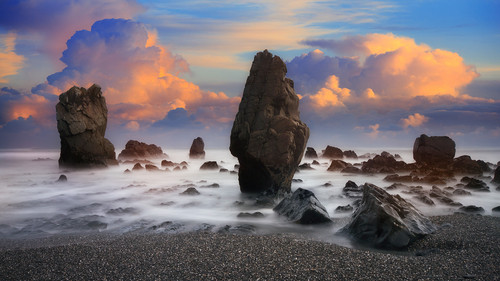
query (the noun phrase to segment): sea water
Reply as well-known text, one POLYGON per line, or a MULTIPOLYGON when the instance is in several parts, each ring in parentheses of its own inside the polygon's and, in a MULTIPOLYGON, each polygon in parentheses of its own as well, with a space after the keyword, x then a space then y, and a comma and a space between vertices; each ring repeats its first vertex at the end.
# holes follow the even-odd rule
MULTIPOLYGON (((351 204, 355 200, 342 196, 342 189, 349 179, 360 185, 368 182, 384 188, 392 184, 383 180, 386 174, 362 175, 327 171, 330 160, 319 158, 320 165, 313 170, 302 170, 296 173, 294 178, 302 180, 293 182, 292 191, 300 187, 311 190, 326 208, 335 223, 321 226, 305 226, 292 223, 274 213, 271 207, 255 206, 255 198, 240 193, 237 173, 200 170, 200 166, 206 161, 216 161, 220 167, 233 171, 238 161, 228 150, 208 150, 204 159, 189 159, 187 150, 167 150, 168 160, 179 163, 186 160, 189 164, 186 170, 153 172, 144 170, 123 173, 127 169, 132 170, 133 164, 122 164, 103 169, 83 170, 69 170, 58 167, 59 150, 25 150, 0 150, 0 237, 37 237, 55 234, 93 232, 127 233, 132 232, 183 232, 201 230, 213 231, 246 229, 258 233, 292 233, 315 239, 343 244, 349 243, 332 235, 348 222, 351 213, 335 213, 336 207, 351 204), (258 218, 241 218, 237 216, 242 212, 260 212, 265 216, 258 218), (190 187, 195 187, 200 195, 185 195, 181 193, 190 187), (61 174, 67 175, 68 182, 56 182, 61 174), (219 187, 209 187, 214 184, 219 187)), ((483 206, 486 215, 492 215, 492 208, 500 205, 500 193, 489 179, 485 179, 492 192, 474 192, 469 196, 453 196, 452 199, 465 205, 483 206)), ((436 202, 436 206, 428 206, 415 199, 414 195, 405 193, 400 189, 387 191, 393 194, 399 194, 413 204, 425 215, 445 215, 454 213, 458 209, 436 202)), ((496 164, 500 157, 500 149, 470 149, 457 152, 457 156, 467 154, 473 158, 496 164)), ((411 150, 388 148, 389 153, 399 154, 407 164, 413 162, 411 150)), ((382 153, 382 149, 357 149, 358 156, 365 153, 382 153)), ((359 163, 367 159, 347 160, 352 163, 359 163)), ((153 163, 161 169, 161 158, 153 163)), ((429 191, 431 185, 419 184, 429 191)), ((458 182, 449 182, 447 186, 454 186, 458 182)), ((313 161, 304 158, 303 163, 313 161)))

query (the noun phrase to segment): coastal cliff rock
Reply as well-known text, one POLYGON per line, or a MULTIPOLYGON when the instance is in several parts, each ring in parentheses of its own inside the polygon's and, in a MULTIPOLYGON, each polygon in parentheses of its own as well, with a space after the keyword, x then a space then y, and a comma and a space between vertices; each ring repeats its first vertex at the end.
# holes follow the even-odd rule
POLYGON ((363 196, 361 204, 354 213, 350 222, 342 231, 349 234, 362 243, 379 248, 400 248, 408 245, 415 240, 425 235, 435 232, 436 228, 432 222, 426 217, 421 214, 414 206, 406 201, 398 195, 391 195, 382 189, 374 185, 366 183, 363 187, 363 196))
POLYGON ((254 193, 268 191, 274 194, 281 192, 289 193, 293 176, 303 155, 309 135, 309 128, 300 120, 298 107, 299 99, 293 88, 293 81, 285 77, 287 71, 285 63, 278 56, 274 56, 266 50, 256 54, 245 87, 239 109, 232 127, 230 149, 231 153, 238 158, 240 164, 239 173, 240 191, 254 193))
POLYGON ((197 138, 193 140, 190 150, 189 157, 193 159, 204 159, 205 155, 204 146, 204 142, 202 138, 201 137, 197 137, 197 138))
POLYGON ((413 150, 413 157, 415 161, 419 164, 423 164, 433 166, 448 164, 452 163, 456 152, 455 147, 455 142, 450 138, 446 136, 432 136, 430 137, 424 134, 423 134, 415 140, 413 150))
POLYGON ((59 166, 64 167, 104 167, 117 164, 114 147, 112 143, 104 137, 107 124, 107 108, 105 99, 102 95, 100 86, 94 84, 89 89, 81 88, 75 86, 59 96, 59 101, 56 107, 57 128, 59 132, 61 143, 61 149, 59 161, 59 166))
POLYGON ((326 209, 315 196, 314 193, 306 189, 298 188, 291 196, 283 199, 273 210, 279 214, 287 217, 291 221, 302 224, 314 224, 331 222, 331 220, 326 209))
POLYGON ((147 159, 166 157, 167 155, 163 153, 162 149, 160 147, 153 144, 148 144, 134 140, 129 140, 126 145, 124 150, 122 150, 118 157, 119 160, 147 159))

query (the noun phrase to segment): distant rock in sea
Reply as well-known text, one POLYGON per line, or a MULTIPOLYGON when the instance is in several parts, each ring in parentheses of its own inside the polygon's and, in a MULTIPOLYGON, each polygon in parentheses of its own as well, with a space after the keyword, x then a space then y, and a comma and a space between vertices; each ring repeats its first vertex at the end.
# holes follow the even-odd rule
POLYGON ((318 157, 317 153, 315 149, 311 147, 307 147, 306 150, 304 157, 304 158, 313 159, 317 159, 318 157))
POLYGON ((197 138, 193 140, 190 150, 189 157, 192 159, 203 159, 205 158, 204 143, 203 139, 201 137, 197 137, 197 138))
POLYGON ((124 150, 122 150, 118 157, 119 160, 147 159, 162 158, 167 157, 167 155, 163 153, 162 149, 160 147, 153 144, 148 144, 134 140, 129 140, 126 145, 124 150))
POLYGON ((59 161, 59 166, 64 167, 80 167, 84 168, 97 167, 105 167, 109 165, 117 165, 114 146, 108 139, 104 138, 107 124, 107 108, 105 99, 102 95, 100 86, 94 84, 89 89, 81 88, 75 86, 59 96, 59 101, 56 107, 57 128, 59 132, 61 143, 61 149, 59 161))
POLYGON ((432 136, 430 137, 424 134, 423 133, 420 137, 416 138, 413 148, 413 157, 417 164, 423 164, 431 166, 439 166, 444 164, 448 164, 452 163, 455 155, 455 142, 450 138, 446 136, 432 136))
POLYGON ((328 145, 323 152, 322 157, 332 159, 343 159, 344 155, 343 151, 340 149, 339 148, 328 145))
POLYGON ((287 70, 285 63, 278 56, 274 56, 266 50, 256 54, 248 77, 245 86, 242 99, 231 131, 230 148, 231 153, 238 158, 240 164, 239 173, 240 191, 254 193, 269 191, 275 194, 279 192, 289 193, 291 189, 292 178, 302 158, 309 135, 309 129, 300 119, 298 107, 299 99, 294 90, 294 84, 292 80, 285 77, 287 70))
POLYGON ((494 176, 494 177, 492 181, 493 183, 500 184, 500 166, 499 166, 495 169, 494 176))

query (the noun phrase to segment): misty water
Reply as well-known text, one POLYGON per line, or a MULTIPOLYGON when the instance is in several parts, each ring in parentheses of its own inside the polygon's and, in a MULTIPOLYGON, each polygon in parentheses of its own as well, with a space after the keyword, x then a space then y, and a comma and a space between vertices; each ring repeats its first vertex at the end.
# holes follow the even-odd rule
MULTIPOLYGON (((133 164, 125 164, 100 170, 67 170, 58 168, 59 150, 0 150, 0 238, 28 238, 59 234, 75 234, 92 232, 123 233, 160 232, 173 233, 203 230, 210 231, 249 232, 260 234, 275 233, 295 234, 314 239, 348 245, 348 241, 333 234, 347 223, 351 213, 335 213, 336 207, 351 204, 355 200, 342 196, 342 189, 349 179, 360 185, 368 182, 384 188, 392 184, 383 180, 386 174, 369 175, 349 174, 327 171, 330 160, 319 158, 320 166, 313 166, 316 170, 303 170, 296 173, 294 179, 301 179, 292 183, 292 192, 300 187, 312 190, 334 220, 333 224, 310 226, 294 224, 275 214, 270 207, 255 206, 255 198, 240 193, 237 173, 230 173, 238 162, 227 150, 207 150, 205 160, 188 159, 188 150, 176 150, 164 151, 169 155, 168 160, 175 162, 187 161, 189 165, 186 170, 154 172, 143 170, 125 174, 124 169, 132 169, 133 164), (226 168, 229 172, 209 171, 200 171, 200 165, 209 160, 217 161, 221 168, 226 168), (265 217, 253 218, 238 218, 240 212, 261 212, 265 217), (196 187, 200 195, 181 195, 188 187, 196 187), (61 174, 67 175, 68 182, 56 182, 61 174)), ((500 205, 500 191, 485 178, 492 192, 474 192, 469 196, 453 196, 452 199, 465 205, 483 206, 486 215, 492 215, 492 208, 500 205)), ((400 189, 387 191, 393 194, 397 193, 412 203, 425 215, 448 215, 456 211, 458 207, 452 207, 436 202, 436 206, 425 205, 400 189)), ((457 152, 457 156, 467 154, 473 158, 496 164, 500 155, 500 149, 470 149, 457 152)), ((413 162, 411 150, 397 149, 384 149, 393 154, 399 154, 407 164, 413 162)), ((384 150, 368 149, 357 149, 358 156, 365 153, 379 153, 384 150)), ((359 163, 367 159, 349 160, 352 163, 359 163)), ((447 186, 455 186, 460 179, 455 182, 449 182, 447 186)), ((153 163, 159 168, 162 158, 153 163)), ((425 189, 430 189, 431 185, 420 184, 425 189)), ((303 163, 313 161, 304 158, 303 163)))

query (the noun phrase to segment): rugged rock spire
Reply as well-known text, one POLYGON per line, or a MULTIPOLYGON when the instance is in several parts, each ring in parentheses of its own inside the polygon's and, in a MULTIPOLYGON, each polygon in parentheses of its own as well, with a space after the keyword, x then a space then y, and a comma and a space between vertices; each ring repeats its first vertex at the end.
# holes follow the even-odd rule
POLYGON ((240 163, 239 174, 239 184, 242 192, 256 192, 269 191, 273 193, 282 192, 290 192, 291 181, 304 152, 309 135, 309 128, 300 119, 298 107, 299 99, 293 88, 293 81, 285 76, 287 71, 285 63, 278 56, 274 56, 266 50, 256 54, 245 87, 242 99, 232 128, 230 150, 233 155, 237 157, 240 163))
POLYGON ((104 137, 107 124, 107 108, 105 99, 102 95, 100 86, 94 84, 89 89, 81 88, 75 86, 59 96, 59 102, 56 106, 57 127, 60 135, 61 143, 61 149, 59 165, 63 167, 91 167, 113 165, 117 164, 114 147, 112 143, 104 137))

